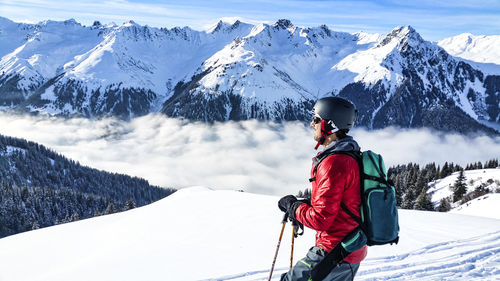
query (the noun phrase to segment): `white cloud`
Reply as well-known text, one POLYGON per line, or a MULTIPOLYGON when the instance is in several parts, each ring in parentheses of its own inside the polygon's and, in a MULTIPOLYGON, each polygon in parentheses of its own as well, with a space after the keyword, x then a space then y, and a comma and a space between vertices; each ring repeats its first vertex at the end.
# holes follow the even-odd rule
MULTIPOLYGON (((0 112, 0 134, 19 137, 38 142, 68 157, 95 168, 142 177, 157 185, 179 188, 196 185, 204 185, 219 189, 243 189, 250 192, 279 195, 296 192, 310 186, 308 181, 314 142, 311 129, 298 122, 290 122, 282 124, 254 121, 218 123, 210 125, 197 122, 191 123, 158 115, 150 115, 134 119, 129 122, 108 118, 100 120, 70 119, 52 117, 9 115, 0 112)), ((450 161, 464 165, 470 162, 483 161, 500 156, 500 137, 468 137, 452 134, 443 134, 424 129, 418 130, 400 130, 389 128, 376 131, 354 130, 353 134, 364 150, 373 150, 383 155, 387 166, 412 162, 422 164, 433 162, 439 164, 450 161)))

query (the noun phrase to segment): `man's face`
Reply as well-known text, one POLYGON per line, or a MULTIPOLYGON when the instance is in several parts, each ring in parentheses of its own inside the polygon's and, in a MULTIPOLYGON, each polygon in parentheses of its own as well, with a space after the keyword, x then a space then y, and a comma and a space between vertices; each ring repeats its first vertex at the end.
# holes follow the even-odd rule
POLYGON ((314 139, 315 141, 319 141, 321 137, 321 119, 319 116, 315 115, 314 115, 313 119, 310 124, 310 125, 314 130, 314 139))

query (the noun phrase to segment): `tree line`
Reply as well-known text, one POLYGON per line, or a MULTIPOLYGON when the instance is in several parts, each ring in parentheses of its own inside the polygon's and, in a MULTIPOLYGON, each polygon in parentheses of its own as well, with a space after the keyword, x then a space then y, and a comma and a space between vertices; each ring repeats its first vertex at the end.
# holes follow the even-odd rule
POLYGON ((17 138, 7 137, 0 134, 0 238, 28 230, 120 211, 145 205, 163 198, 176 191, 171 188, 164 188, 150 185, 148 181, 140 178, 97 170, 82 165, 36 143, 17 138))
MULTIPOLYGON (((488 190, 483 186, 478 187, 479 190, 475 190, 467 195, 467 184, 465 181, 464 168, 457 164, 445 162, 445 164, 441 167, 433 162, 422 167, 417 164, 411 163, 404 165, 399 165, 388 168, 388 178, 392 180, 395 185, 396 191, 396 196, 398 207, 405 209, 430 210, 445 211, 451 210, 451 204, 457 202, 462 201, 461 203, 471 200, 477 197, 497 190, 488 190), (428 194, 428 183, 444 178, 456 172, 460 172, 457 180, 452 187, 452 198, 443 198, 437 207, 432 202, 431 194, 428 194)), ((493 168, 499 167, 498 163, 498 159, 491 159, 483 163, 479 162, 467 164, 465 170, 469 170, 493 168)))

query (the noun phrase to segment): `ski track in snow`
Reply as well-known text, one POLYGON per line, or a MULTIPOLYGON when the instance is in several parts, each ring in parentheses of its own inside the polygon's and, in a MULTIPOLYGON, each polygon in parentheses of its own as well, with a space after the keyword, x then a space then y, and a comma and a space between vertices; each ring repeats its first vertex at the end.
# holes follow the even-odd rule
MULTIPOLYGON (((500 231, 482 236, 466 239, 433 244, 412 252, 400 255, 374 258, 367 258, 362 264, 354 280, 417 280, 421 281, 426 280, 500 280, 500 231)), ((229 280, 234 281, 267 280, 269 276, 269 269, 224 276, 217 278, 207 279, 203 281, 218 281, 229 280)), ((272 280, 279 280, 282 273, 286 272, 289 268, 279 268, 274 270, 272 280)))

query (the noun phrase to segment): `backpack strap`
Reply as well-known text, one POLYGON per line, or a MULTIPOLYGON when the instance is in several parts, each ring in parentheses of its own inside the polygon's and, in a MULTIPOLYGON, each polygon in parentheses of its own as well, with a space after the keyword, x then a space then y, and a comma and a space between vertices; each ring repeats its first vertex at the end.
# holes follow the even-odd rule
MULTIPOLYGON (((316 174, 317 170, 322 161, 324 160, 331 155, 340 154, 348 155, 354 158, 358 163, 358 165, 360 160, 361 160, 362 155, 360 151, 332 151, 330 152, 329 152, 324 155, 322 155, 318 162, 315 166, 313 171, 313 175, 317 175, 316 174)), ((309 179, 310 182, 314 182, 316 179, 316 177, 315 176, 309 179)))
POLYGON ((345 212, 352 218, 357 222, 362 229, 362 230, 366 230, 364 228, 363 222, 362 224, 361 218, 360 218, 350 211, 347 207, 342 201, 340 205, 342 209, 345 212))

